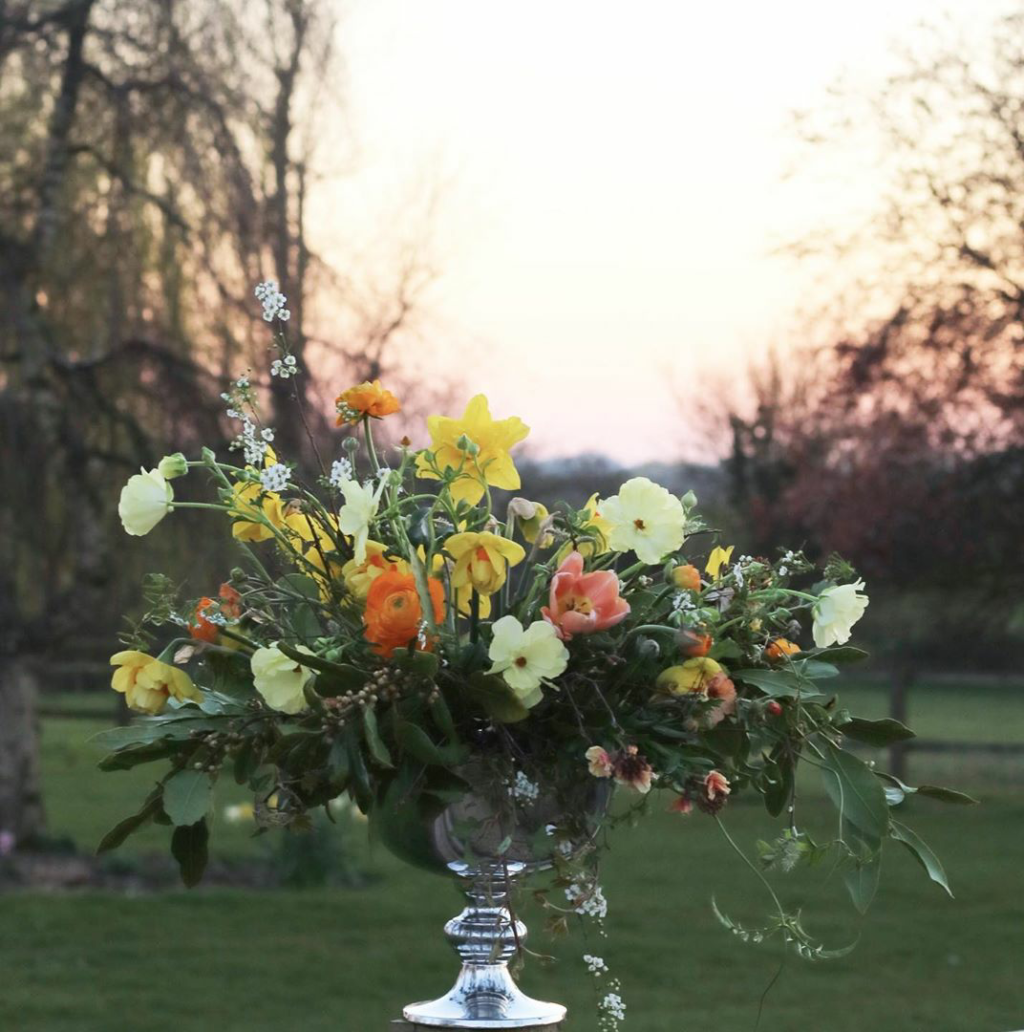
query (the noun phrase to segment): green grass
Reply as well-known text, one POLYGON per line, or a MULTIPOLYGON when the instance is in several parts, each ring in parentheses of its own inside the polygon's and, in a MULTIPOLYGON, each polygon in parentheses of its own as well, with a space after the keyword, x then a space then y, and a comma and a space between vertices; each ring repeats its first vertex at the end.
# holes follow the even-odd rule
MULTIPOLYGON (((123 896, 105 893, 11 894, 0 897, 0 1028, 28 1032, 104 1032, 120 1026, 135 1032, 266 1032, 301 1028, 305 1032, 383 1032, 404 1003, 446 990, 456 967, 439 929, 460 902, 443 880, 412 870, 367 845, 362 825, 345 824, 364 867, 378 876, 367 888, 258 893, 217 888, 123 896)), ((1020 958, 1024 955, 1024 803, 1010 777, 964 768, 956 782, 984 799, 980 808, 949 808, 921 799, 905 805, 905 818, 942 856, 958 899, 949 900, 902 850, 888 849, 880 894, 866 921, 854 914, 837 880, 825 871, 775 880, 788 905, 804 907, 806 925, 829 946, 860 940, 852 957, 813 965, 791 958, 767 1000, 761 1027, 766 1032, 851 1032, 868 1028, 884 1032, 1007 1032, 1024 1027, 1020 958)), ((603 880, 610 905, 608 941, 576 933, 552 943, 533 913, 531 947, 560 957, 554 966, 531 962, 522 980, 527 990, 569 1004, 572 1029, 594 1030, 593 983, 579 958, 585 951, 604 955, 621 981, 629 1010, 624 1032, 754 1029, 760 996, 783 960, 778 946, 745 947, 717 925, 710 908, 711 895, 734 918, 753 925, 768 909, 765 891, 727 846, 712 820, 657 814, 637 827, 616 829, 603 880)), ((95 752, 84 739, 100 726, 87 721, 49 720, 45 726, 45 768, 51 826, 87 847, 141 798, 149 776, 143 771, 105 775, 94 770, 95 752)), ((1001 688, 937 685, 914 707, 929 736, 966 740, 986 727, 977 713, 987 712, 988 739, 1012 741, 1022 727, 1024 696, 1001 688)), ((739 800, 725 812, 730 832, 746 848, 774 827, 755 803, 739 800)), ((241 857, 264 847, 241 826, 218 822, 214 840, 219 855, 241 857)), ((804 819, 819 829, 831 817, 811 778, 803 789, 804 819)), ((853 685, 843 701, 861 713, 882 701, 877 689, 853 685)), ((133 841, 128 856, 166 848, 166 831, 158 828, 133 841)), ((931 757, 914 759, 913 780, 931 779, 931 757)), ((1019 759, 1010 773, 1020 782, 1019 759)))

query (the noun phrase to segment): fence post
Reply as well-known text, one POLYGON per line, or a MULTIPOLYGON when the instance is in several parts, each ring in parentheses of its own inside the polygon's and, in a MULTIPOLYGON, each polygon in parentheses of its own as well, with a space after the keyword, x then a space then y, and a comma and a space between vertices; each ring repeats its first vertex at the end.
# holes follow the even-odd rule
MULTIPOLYGON (((906 725, 908 714, 908 700, 910 689, 917 677, 912 665, 900 663, 895 669, 890 684, 890 716, 906 725)), ((903 781, 907 781, 907 742, 895 742, 889 748, 889 769, 893 775, 903 781)))

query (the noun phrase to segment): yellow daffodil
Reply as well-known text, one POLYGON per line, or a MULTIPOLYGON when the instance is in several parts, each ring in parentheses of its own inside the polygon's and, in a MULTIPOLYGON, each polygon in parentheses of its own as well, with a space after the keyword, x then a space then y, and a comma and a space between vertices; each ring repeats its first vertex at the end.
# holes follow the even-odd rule
POLYGON ((605 500, 602 506, 602 511, 610 526, 608 545, 614 552, 633 551, 641 562, 651 565, 660 563, 664 557, 680 548, 684 540, 685 513, 680 500, 666 489, 645 477, 635 477, 623 484, 618 494, 605 500))
MULTIPOLYGON (((536 543, 542 527, 548 519, 550 514, 546 506, 541 503, 533 503, 533 515, 528 518, 520 519, 520 525, 524 539, 531 545, 536 543)), ((542 549, 550 548, 554 542, 554 535, 547 529, 537 548, 542 549)))
POLYGON ((723 672, 721 665, 713 659, 705 657, 687 659, 683 664, 667 668, 657 678, 656 685, 658 689, 672 695, 681 695, 691 692, 706 692, 708 683, 717 675, 723 672))
POLYGON ((439 470, 463 468, 463 474, 450 485, 450 493, 455 500, 476 504, 485 494, 484 483, 501 489, 514 490, 520 487, 520 478, 509 453, 510 449, 528 435, 529 429, 517 416, 495 421, 491 416, 486 396, 479 394, 470 400, 462 417, 458 419, 436 415, 428 417, 427 424, 431 437, 431 447, 417 456, 417 476, 428 479, 440 479, 431 467, 431 458, 439 470))
POLYGON ((387 569, 391 562, 385 558, 387 546, 379 542, 368 539, 366 543, 365 559, 361 563, 353 558, 345 563, 341 570, 346 590, 354 597, 360 600, 366 600, 372 582, 387 569))
POLYGON ((111 665, 118 667, 112 678, 112 688, 125 696, 126 704, 134 711, 155 716, 163 711, 168 699, 172 697, 179 701, 200 699, 202 695, 185 672, 144 653, 132 649, 113 654, 110 659, 111 665))
POLYGON ((254 543, 268 540, 274 537, 274 527, 280 529, 284 524, 284 505, 280 496, 277 492, 264 491, 260 483, 253 481, 240 481, 234 485, 231 512, 235 519, 232 525, 232 534, 235 539, 244 542, 254 543), (272 525, 270 526, 258 521, 261 515, 272 525))
POLYGON ((722 566, 729 563, 735 547, 732 545, 724 549, 719 546, 715 547, 710 554, 704 571, 713 579, 717 580, 722 566))
POLYGON ((516 565, 525 558, 525 549, 518 543, 490 532, 460 532, 447 539, 444 546, 446 551, 456 561, 451 576, 451 584, 458 596, 460 609, 464 611, 468 608, 471 593, 474 589, 481 597, 481 616, 489 615, 490 607, 487 597, 501 589, 506 580, 508 568, 516 565))

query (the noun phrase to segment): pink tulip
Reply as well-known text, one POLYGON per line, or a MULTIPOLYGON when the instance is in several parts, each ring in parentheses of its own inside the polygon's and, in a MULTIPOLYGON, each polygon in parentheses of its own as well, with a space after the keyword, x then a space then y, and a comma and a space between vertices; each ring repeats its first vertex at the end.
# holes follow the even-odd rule
POLYGON ((619 596, 619 583, 617 575, 611 571, 583 572, 585 558, 575 550, 567 556, 554 575, 551 582, 549 607, 542 608, 543 617, 553 625, 559 638, 568 642, 575 634, 585 634, 607 629, 620 623, 630 612, 630 604, 619 596))

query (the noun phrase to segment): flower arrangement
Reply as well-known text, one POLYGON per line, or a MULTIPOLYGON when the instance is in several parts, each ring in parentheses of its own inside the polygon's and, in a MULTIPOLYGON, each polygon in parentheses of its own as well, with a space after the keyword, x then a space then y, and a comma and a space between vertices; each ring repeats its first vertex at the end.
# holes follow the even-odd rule
MULTIPOLYGON (((913 735, 898 722, 861 720, 838 706, 829 684, 841 666, 864 655, 847 643, 868 602, 862 580, 836 556, 818 571, 800 551, 773 558, 739 556, 715 543, 691 492, 680 498, 645 477, 629 478, 612 498, 592 497, 582 509, 496 495, 521 489, 511 449, 529 433, 520 418, 493 418, 485 396, 472 397, 461 417, 431 416, 425 448, 404 441, 381 458, 374 427, 401 410, 400 400, 376 381, 352 387, 337 397, 338 457, 310 479, 273 451, 273 431, 260 424, 257 392, 244 376, 224 396, 241 427, 235 446, 245 461, 226 462, 207 450, 194 462, 176 454, 127 481, 118 508, 127 533, 144 536, 181 505, 208 508, 236 541, 240 562, 215 594, 182 601, 165 578, 152 577, 146 589, 151 611, 113 662, 113 686, 142 719, 106 733, 108 771, 159 761, 168 767, 139 810, 108 833, 100 848, 112 848, 149 821, 172 826, 171 848, 189 885, 203 874, 216 782, 225 775, 251 788, 257 824, 297 826, 344 793, 404 856, 399 812, 435 813, 467 791, 466 766, 482 764, 513 806, 529 810, 542 790, 588 782, 619 786, 638 809, 656 799, 682 817, 696 810, 715 819, 739 792, 754 792, 786 826, 776 843, 761 843, 761 864, 793 865, 829 855, 840 866, 853 901, 863 911, 874 895, 883 843, 895 839, 915 854, 933 880, 949 890, 939 860, 891 811, 911 791, 966 802, 951 790, 907 787, 844 749, 847 739, 881 745, 913 735), (833 841, 814 842, 801 828, 793 787, 800 761, 818 768, 839 816, 833 841), (212 501, 177 503, 171 481, 186 474, 210 479, 212 501), (178 631, 154 656, 151 627, 178 631)), ((601 836, 580 851, 560 847, 581 837, 569 811, 563 824, 545 827, 565 903, 548 902, 557 923, 574 913, 603 919, 606 905, 597 878, 601 836)), ((830 956, 777 901, 777 911, 764 929, 742 929, 720 913, 723 923, 748 942, 778 934, 805 957, 830 956)), ((275 375, 296 374, 282 334, 275 375)), ((622 1018, 622 998, 608 990, 607 1023, 622 1018)), ((602 958, 587 957, 597 977, 608 976, 602 958)), ((261 286, 263 297, 279 297, 273 284, 261 286)))

